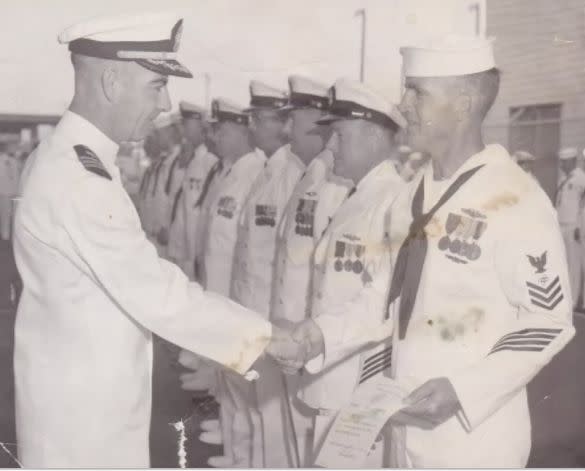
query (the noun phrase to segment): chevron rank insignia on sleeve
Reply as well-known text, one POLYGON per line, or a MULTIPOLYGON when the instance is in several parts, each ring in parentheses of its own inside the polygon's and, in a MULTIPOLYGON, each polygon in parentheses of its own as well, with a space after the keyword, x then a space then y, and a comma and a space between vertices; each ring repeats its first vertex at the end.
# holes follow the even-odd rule
POLYGON ((113 180, 111 176, 106 169, 101 161, 97 156, 91 149, 86 146, 82 145, 75 145, 74 148, 79 160, 86 170, 109 180, 113 180))
POLYGON ((559 276, 556 276, 552 281, 538 284, 530 282, 526 282, 528 289, 528 293, 532 304, 538 307, 548 310, 553 310, 564 298, 559 276))

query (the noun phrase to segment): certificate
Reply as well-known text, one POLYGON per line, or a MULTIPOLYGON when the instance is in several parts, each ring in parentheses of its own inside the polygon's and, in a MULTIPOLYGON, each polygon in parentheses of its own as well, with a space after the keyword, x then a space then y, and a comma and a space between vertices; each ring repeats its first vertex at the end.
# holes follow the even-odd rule
POLYGON ((393 380, 385 377, 376 377, 358 387, 353 396, 350 404, 339 412, 326 437, 315 463, 318 466, 329 468, 361 468, 365 463, 368 455, 376 439, 389 418, 405 406, 402 401, 410 391, 393 380))

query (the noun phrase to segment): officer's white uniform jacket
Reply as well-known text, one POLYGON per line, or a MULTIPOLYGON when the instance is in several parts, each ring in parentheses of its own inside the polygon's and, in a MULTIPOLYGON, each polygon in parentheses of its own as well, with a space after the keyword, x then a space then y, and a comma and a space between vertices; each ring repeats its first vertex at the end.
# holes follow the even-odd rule
MULTIPOLYGON (((485 165, 466 182, 436 214, 426 228, 429 243, 416 301, 404 340, 399 340, 396 327, 393 338, 392 374, 397 380, 416 386, 432 378, 447 377, 453 384, 463 411, 433 430, 393 428, 393 442, 398 448, 395 465, 421 467, 525 467, 530 449, 530 421, 525 386, 575 334, 572 325, 572 306, 564 247, 554 209, 539 185, 516 165, 500 145, 492 145, 469 159, 442 187, 441 192, 434 191, 432 165, 410 184, 393 205, 389 214, 392 254, 395 258, 412 219, 411 202, 422 177, 425 182, 424 212, 429 211, 446 188, 462 173, 479 165, 485 165)), ((390 308, 395 323, 398 315, 399 298, 390 308)))
POLYGON ((580 210, 581 210, 580 204, 585 193, 585 171, 578 166, 568 175, 564 175, 560 180, 559 187, 557 191, 556 206, 558 214, 558 218, 561 225, 575 227, 578 223, 580 210))
POLYGON ((292 322, 300 322, 306 318, 310 291, 310 284, 312 268, 312 258, 315 246, 323 234, 332 216, 345 198, 349 188, 345 186, 328 183, 327 179, 331 174, 333 156, 330 150, 326 149, 311 161, 289 200, 278 228, 275 272, 272 290, 271 319, 282 319, 292 322))
POLYGON ((176 266, 157 257, 155 248, 146 239, 133 204, 122 185, 115 161, 117 145, 86 120, 71 112, 66 112, 50 139, 43 142, 29 160, 23 174, 16 217, 14 250, 19 271, 24 281, 24 290, 19 304, 15 329, 16 426, 19 458, 25 467, 149 467, 149 433, 151 402, 152 342, 151 331, 182 347, 244 372, 263 349, 270 334, 270 326, 257 315, 220 296, 204 292, 199 285, 189 282, 176 266), (79 157, 74 147, 80 144, 88 147, 79 157))
POLYGON ((265 167, 255 181, 239 219, 237 242, 235 251, 231 287, 231 298, 265 316, 269 315, 271 288, 273 274, 277 228, 287 203, 297 182, 306 168, 297 156, 292 153, 288 144, 280 148, 268 160, 265 167))
POLYGON ((324 334, 326 356, 318 357, 306 364, 305 385, 301 393, 302 400, 312 408, 336 410, 346 405, 357 385, 382 372, 389 365, 391 352, 385 344, 379 344, 352 355, 365 345, 346 343, 342 354, 338 345, 348 339, 340 328, 348 312, 360 315, 362 324, 373 325, 378 330, 384 321, 386 294, 389 285, 391 269, 384 215, 404 185, 392 161, 387 160, 374 167, 359 183, 355 192, 339 208, 315 250, 314 259, 314 280, 311 315, 324 334), (380 292, 375 292, 371 286, 374 279, 383 280, 380 292), (366 287, 371 294, 364 297, 360 296, 366 287))
POLYGON ((204 281, 205 288, 229 297, 234 254, 236 245, 239 218, 249 193, 256 178, 263 169, 266 159, 265 154, 257 149, 239 158, 232 166, 224 166, 220 172, 214 178, 202 207, 199 226, 201 231, 200 246, 201 259, 203 263, 204 281))

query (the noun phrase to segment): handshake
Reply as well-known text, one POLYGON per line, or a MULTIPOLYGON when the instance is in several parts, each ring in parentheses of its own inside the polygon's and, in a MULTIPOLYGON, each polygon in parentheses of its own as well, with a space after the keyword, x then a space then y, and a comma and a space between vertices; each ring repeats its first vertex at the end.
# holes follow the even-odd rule
POLYGON ((300 323, 288 327, 284 327, 273 325, 273 333, 272 338, 265 352, 275 359, 285 373, 290 375, 294 374, 299 370, 310 360, 321 354, 324 350, 324 339, 321 330, 318 326, 311 318, 300 323))

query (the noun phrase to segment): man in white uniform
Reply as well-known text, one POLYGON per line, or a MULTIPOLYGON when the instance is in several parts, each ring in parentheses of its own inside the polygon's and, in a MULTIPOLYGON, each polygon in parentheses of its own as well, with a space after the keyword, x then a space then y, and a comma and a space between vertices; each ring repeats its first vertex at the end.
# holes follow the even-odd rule
POLYGON ((559 153, 560 166, 559 181, 556 197, 556 208, 565 246, 567 257, 572 297, 574 304, 578 302, 583 284, 583 274, 581 238, 579 222, 583 199, 585 195, 585 172, 578 164, 577 160, 579 154, 576 148, 564 148, 559 153))
MULTIPOLYGON (((201 268, 203 286, 210 291, 229 296, 239 217, 256 177, 264 168, 266 158, 263 152, 252 147, 249 126, 249 116, 239 106, 224 99, 215 99, 212 108, 212 120, 216 122, 216 148, 220 161, 204 185, 204 191, 198 204, 201 211, 199 218, 198 255, 198 264, 201 268)), ((252 420, 249 414, 249 404, 255 401, 252 385, 239 376, 222 369, 218 374, 218 399, 220 403, 220 418, 224 452, 223 456, 214 456, 209 459, 208 464, 215 467, 251 467, 252 420)), ((201 438, 208 443, 212 440, 211 433, 201 438)))
MULTIPOLYGON (((323 122, 332 122, 335 137, 330 144, 334 157, 334 173, 353 182, 355 188, 336 213, 315 250, 313 286, 310 304, 310 319, 297 328, 326 347, 310 354, 314 358, 306 364, 301 398, 306 405, 314 410, 314 435, 312 453, 314 459, 338 410, 348 404, 356 387, 382 373, 390 363, 391 350, 385 343, 366 349, 364 345, 346 344, 343 361, 336 354, 345 336, 339 329, 348 313, 359 313, 364 324, 382 326, 385 319, 385 303, 391 271, 385 222, 385 213, 405 184, 396 169, 399 153, 394 136, 406 123, 394 105, 365 85, 348 79, 339 79, 333 87, 330 114, 323 122), (383 286, 377 293, 372 286, 373 279, 383 286), (365 297, 359 297, 366 288, 372 295, 365 297), (368 153, 363 153, 363 142, 368 142, 368 153)), ((382 446, 377 446, 365 465, 369 467, 382 467, 382 446)))
POLYGON ((195 258, 197 226, 200 210, 197 204, 207 178, 218 159, 214 154, 210 152, 205 144, 208 124, 205 109, 196 105, 182 101, 179 106, 181 112, 184 136, 183 148, 188 157, 185 173, 181 190, 177 193, 171 214, 171 225, 169 241, 169 255, 179 262, 184 271, 190 279, 194 279, 194 266, 195 258))
MULTIPOLYGON (((290 111, 287 126, 291 141, 291 149, 308 167, 294 190, 278 228, 275 274, 272 286, 271 321, 286 327, 306 319, 312 274, 312 259, 314 248, 329 223, 331 217, 349 191, 348 185, 336 185, 327 181, 331 176, 334 155, 324 146, 331 134, 329 126, 316 124, 326 113, 328 108, 328 87, 305 77, 294 75, 289 78, 290 95, 287 107, 290 111)), ((299 467, 306 464, 311 440, 308 436, 312 428, 312 413, 296 399, 300 378, 298 374, 285 377, 287 388, 284 388, 283 377, 279 366, 274 364, 270 373, 264 372, 263 380, 258 385, 259 394, 265 394, 260 403, 265 429, 265 447, 276 452, 268 454, 265 467, 299 467), (267 431, 267 424, 271 426, 271 430, 267 431)))
POLYGON ((121 183, 119 172, 114 163, 120 141, 141 141, 151 130, 153 117, 171 107, 166 86, 169 75, 192 76, 175 58, 183 21, 174 15, 152 14, 132 17, 97 19, 75 25, 60 34, 60 43, 68 43, 75 72, 75 92, 72 103, 52 135, 31 155, 23 172, 15 224, 15 256, 24 284, 15 326, 15 378, 18 457, 25 467, 43 468, 90 467, 148 467, 152 369, 152 332, 243 374, 263 350, 271 335, 270 323, 224 297, 203 291, 199 285, 190 282, 177 267, 159 258, 143 232, 135 209, 121 183))
MULTIPOLYGON (((393 327, 391 374, 397 382, 415 389, 404 399, 407 406, 392 417, 392 467, 508 467, 513 468, 526 466, 530 449, 530 420, 525 386, 573 336, 571 301, 565 255, 561 235, 552 205, 537 183, 515 165, 506 151, 498 145, 484 146, 480 127, 498 92, 499 72, 495 69, 491 41, 472 37, 459 38, 450 36, 427 45, 402 49, 405 90, 401 107, 409 126, 409 145, 415 150, 429 152, 433 163, 400 194, 388 212, 393 273, 389 294, 389 327, 393 327)), ((348 338, 361 342, 378 339, 372 326, 360 314, 348 312, 342 322, 330 329, 338 334, 331 337, 324 331, 325 357, 329 362, 341 356, 348 338)), ((317 338, 312 345, 319 351, 317 338)))
MULTIPOLYGON (((271 289, 273 274, 277 229, 288 201, 305 168, 305 164, 291 151, 285 131, 287 111, 280 110, 288 102, 287 93, 257 81, 252 81, 250 85, 251 103, 251 128, 255 145, 266 155, 267 161, 265 167, 256 179, 239 219, 237 242, 235 250, 231 283, 231 294, 233 300, 269 318, 271 289)), ((257 404, 250 404, 250 412, 254 427, 252 467, 264 467, 266 453, 279 452, 263 446, 264 429, 257 404)), ((256 365, 262 378, 264 363, 270 363, 271 359, 256 365)))

